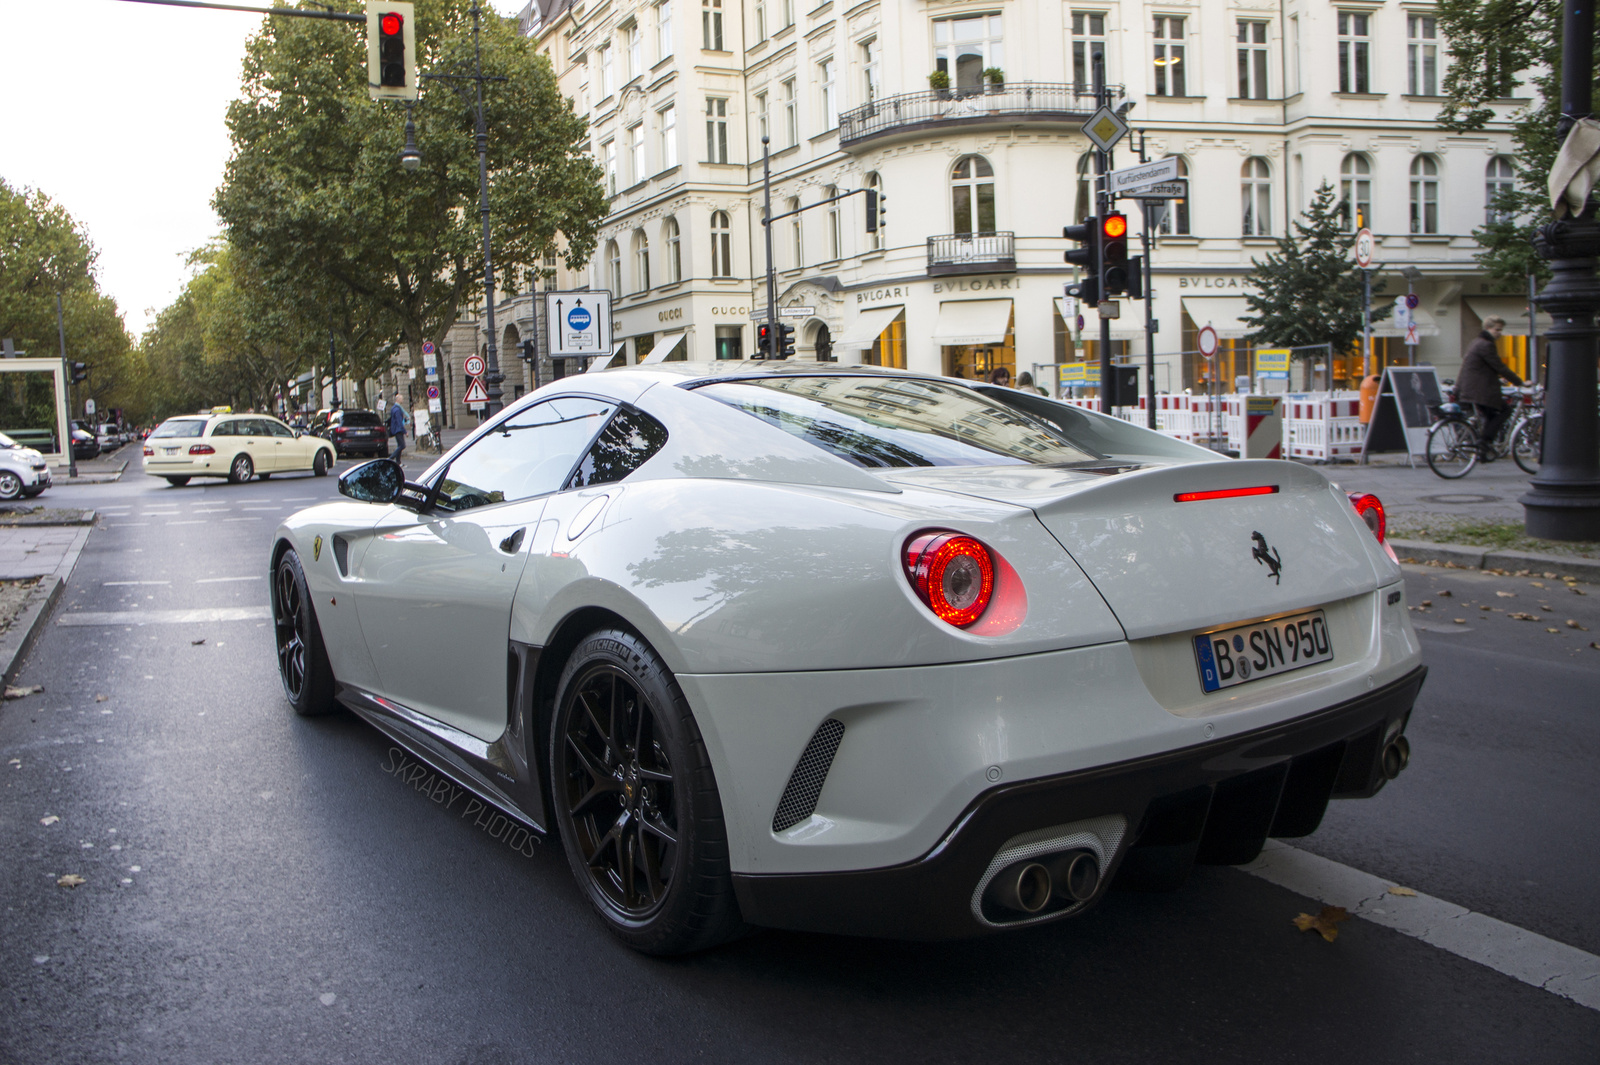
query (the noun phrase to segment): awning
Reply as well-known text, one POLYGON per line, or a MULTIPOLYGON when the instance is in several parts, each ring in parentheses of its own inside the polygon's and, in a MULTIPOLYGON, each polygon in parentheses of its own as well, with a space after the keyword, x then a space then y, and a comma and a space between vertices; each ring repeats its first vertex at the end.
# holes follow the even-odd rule
POLYGON ((647 365, 666 361, 674 351, 680 348, 686 336, 686 332, 680 332, 662 338, 638 364, 647 365))
POLYGON ((614 362, 618 355, 622 353, 626 341, 616 343, 610 358, 595 356, 584 372, 593 372, 610 367, 614 362))
POLYGON ((856 350, 868 350, 892 321, 902 314, 904 309, 903 305, 870 308, 862 312, 847 330, 842 338, 833 341, 833 347, 837 349, 856 350))
POLYGON ((997 300, 942 301, 932 338, 936 345, 1000 344, 1004 342, 1011 321, 1012 300, 997 300))
MULTIPOLYGON (((1133 340, 1145 338, 1142 309, 1133 317, 1112 319, 1110 334, 1113 340, 1133 340)), ((1099 319, 1092 308, 1082 307, 1079 313, 1084 317, 1085 325, 1081 334, 1077 334, 1081 340, 1098 341, 1100 334, 1099 319)), ((1069 332, 1074 332, 1075 322, 1068 319, 1065 312, 1065 302, 1063 297, 1055 297, 1054 301, 1057 312, 1068 327, 1069 332)), ((1134 302, 1133 307, 1138 308, 1138 304, 1134 302)))
POLYGON ((1246 316, 1254 316, 1250 310, 1246 298, 1241 296, 1186 296, 1182 298, 1182 308, 1197 328, 1201 328, 1208 324, 1212 325, 1218 337, 1226 339, 1241 339, 1252 330, 1243 320, 1246 316))
MULTIPOLYGON (((1411 311, 1412 318, 1417 327, 1418 336, 1438 336, 1440 331, 1432 315, 1419 305, 1411 311)), ((1374 337, 1404 337, 1406 331, 1397 325, 1393 312, 1388 317, 1374 323, 1373 332, 1374 337)))
MULTIPOLYGON (((1466 298, 1465 302, 1473 315, 1479 319, 1480 325, 1483 319, 1492 315, 1504 318, 1506 323, 1505 335, 1526 336, 1529 332, 1529 321, 1527 316, 1528 302, 1525 297, 1513 296, 1483 296, 1466 298)), ((1554 324, 1549 314, 1540 311, 1537 316, 1537 323, 1540 336, 1545 336, 1554 324)))

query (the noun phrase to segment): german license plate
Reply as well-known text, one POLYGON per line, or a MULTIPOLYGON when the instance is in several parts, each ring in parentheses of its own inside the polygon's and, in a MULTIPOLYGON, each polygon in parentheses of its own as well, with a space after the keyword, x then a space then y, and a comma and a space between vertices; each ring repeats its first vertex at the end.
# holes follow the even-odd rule
POLYGON ((1195 636, 1194 645, 1203 690, 1208 693, 1331 660, 1334 656, 1323 610, 1301 614, 1195 636))
POLYGON ((176 455, 180 448, 172 447, 163 448, 164 453, 168 455, 176 455))

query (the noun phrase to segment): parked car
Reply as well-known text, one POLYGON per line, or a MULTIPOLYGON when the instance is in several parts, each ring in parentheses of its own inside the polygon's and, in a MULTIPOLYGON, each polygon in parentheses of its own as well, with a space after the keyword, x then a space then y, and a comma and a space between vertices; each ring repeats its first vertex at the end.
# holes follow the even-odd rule
POLYGON ((336 459, 331 443, 295 431, 273 416, 254 414, 201 415, 171 417, 157 427, 143 445, 144 473, 164 478, 173 486, 182 486, 194 477, 223 477, 234 483, 244 483, 254 477, 266 479, 278 472, 308 471, 319 477, 327 474, 336 459))
POLYGON ((320 434, 334 445, 336 454, 341 458, 351 454, 363 454, 380 457, 388 453, 388 435, 384 419, 378 413, 368 410, 339 409, 331 412, 320 434))
POLYGON ((20 498, 37 496, 52 485, 52 476, 44 456, 36 449, 24 446, 5 434, 0 433, 0 500, 8 501, 20 498))
POLYGON ((1316 469, 1287 461, 1235 460, 1039 396, 901 371, 786 361, 624 367, 562 380, 521 398, 410 482, 397 462, 378 458, 341 476, 342 500, 299 511, 277 529, 270 556, 275 637, 285 696, 300 715, 347 707, 521 825, 561 840, 580 889, 612 932, 637 949, 664 955, 707 947, 748 925, 927 939, 1013 929, 1083 913, 1113 881, 1176 888, 1195 864, 1249 863, 1269 838, 1311 834, 1331 798, 1370 797, 1407 764, 1406 724, 1425 672, 1376 499, 1351 500, 1316 469))
POLYGON ((80 427, 75 423, 71 433, 73 441, 73 452, 76 459, 84 460, 96 458, 102 453, 102 449, 95 434, 80 427))
POLYGON ((117 426, 108 423, 98 426, 95 432, 96 439, 103 452, 112 451, 120 447, 125 442, 117 426))

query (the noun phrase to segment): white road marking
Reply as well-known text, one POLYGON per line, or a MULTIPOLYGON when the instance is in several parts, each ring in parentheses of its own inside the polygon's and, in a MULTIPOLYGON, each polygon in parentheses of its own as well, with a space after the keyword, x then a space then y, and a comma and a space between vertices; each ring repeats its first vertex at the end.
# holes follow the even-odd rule
POLYGON ((1600 957, 1488 916, 1418 892, 1413 898, 1388 893, 1391 882, 1271 839, 1258 859, 1241 869, 1294 892, 1331 905, 1342 906, 1353 915, 1397 931, 1531 985, 1565 997, 1587 1008, 1600 1011, 1600 957))
POLYGON ((149 523, 145 522, 113 522, 110 527, 147 527, 149 523))
POLYGON ((148 585, 168 585, 172 582, 168 580, 129 580, 127 581, 110 581, 102 582, 102 586, 125 586, 148 585))
POLYGON ((206 623, 271 619, 270 610, 264 606, 250 607, 207 608, 180 610, 158 610, 99 612, 70 612, 60 616, 55 624, 62 626, 89 626, 140 625, 160 623, 206 623))
POLYGON ((285 497, 283 501, 286 502, 314 501, 323 497, 285 497))
POLYGON ((263 579, 265 575, 252 575, 248 576, 221 577, 197 579, 194 583, 215 583, 249 581, 263 579))
POLYGON ((205 524, 205 520, 184 520, 180 521, 166 522, 167 526, 191 525, 198 524, 205 524))
POLYGON ((225 522, 236 522, 262 520, 258 517, 240 517, 238 518, 231 518, 221 519, 225 522))

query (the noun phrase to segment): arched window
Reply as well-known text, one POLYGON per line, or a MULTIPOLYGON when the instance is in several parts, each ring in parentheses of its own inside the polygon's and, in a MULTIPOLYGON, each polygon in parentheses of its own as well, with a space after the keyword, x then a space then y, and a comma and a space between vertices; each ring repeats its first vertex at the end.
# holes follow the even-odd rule
POLYGON ((1085 152, 1079 158, 1077 164, 1077 181, 1074 214, 1074 224, 1081 224, 1092 212, 1091 182, 1092 170, 1092 152, 1085 152))
POLYGON ((623 293, 622 284, 622 265, 619 246, 615 240, 608 242, 606 249, 607 273, 608 287, 614 296, 619 296, 623 293))
POLYGON ((640 229, 635 231, 633 235, 633 251, 635 262, 636 276, 636 292, 647 292, 651 286, 650 261, 648 239, 644 231, 640 229))
POLYGON ((1345 230, 1351 233, 1370 226, 1372 216, 1371 201, 1371 167, 1367 158, 1359 153, 1352 153, 1345 156, 1341 166, 1340 209, 1345 230))
MULTIPOLYGON (((1161 234, 1165 235, 1190 236, 1190 215, 1186 199, 1167 200, 1167 209, 1159 230, 1161 234)), ((1186 161, 1181 157, 1177 157, 1176 162, 1179 180, 1187 181, 1189 172, 1186 161)))
POLYGON ((1514 187, 1514 172, 1512 160, 1505 156, 1496 156, 1490 160, 1486 168, 1485 185, 1485 220, 1488 225, 1511 220, 1511 212, 1497 208, 1496 203, 1501 194, 1509 193, 1514 187))
POLYGON ((711 215, 712 277, 725 278, 733 276, 731 260, 731 238, 729 217, 725 212, 717 211, 711 215))
POLYGON ((1414 234, 1438 234, 1438 165, 1431 156, 1420 155, 1413 162, 1410 169, 1410 232, 1414 234))
POLYGON ((981 156, 967 156, 957 161, 952 172, 953 224, 955 233, 994 233, 996 226, 995 195, 992 165, 981 156))
MULTIPOLYGON (((880 209, 876 229, 867 234, 869 250, 882 250, 885 246, 885 234, 886 226, 883 220, 887 209, 880 209)), ((877 172, 871 172, 866 177, 866 187, 882 196, 883 188, 881 177, 877 172)))
POLYGON ((1246 237, 1271 235, 1271 176, 1267 161, 1259 157, 1252 157, 1245 162, 1241 170, 1242 218, 1242 235, 1246 237))
POLYGON ((803 232, 801 222, 801 216, 797 213, 800 208, 800 201, 798 197, 791 197, 786 202, 785 211, 790 213, 790 228, 791 232, 790 263, 791 268, 799 268, 804 266, 803 232))
POLYGON ((838 191, 837 186, 825 186, 822 200, 829 203, 827 210, 828 244, 828 261, 840 260, 842 253, 842 235, 839 205, 837 201, 838 191))
POLYGON ((663 227, 666 252, 665 266, 666 274, 666 283, 670 284, 680 282, 683 276, 682 271, 680 229, 675 217, 668 217, 665 221, 663 227))

